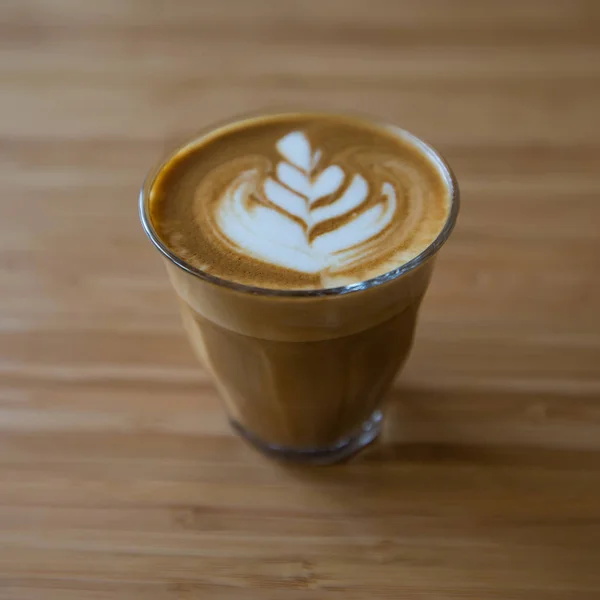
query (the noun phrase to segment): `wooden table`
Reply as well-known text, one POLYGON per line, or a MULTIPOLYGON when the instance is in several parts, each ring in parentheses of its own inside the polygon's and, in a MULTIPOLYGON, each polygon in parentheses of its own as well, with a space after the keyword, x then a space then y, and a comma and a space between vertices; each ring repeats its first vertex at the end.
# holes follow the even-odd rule
POLYGON ((373 599, 426 600, 592 600, 600 597, 600 5, 595 0, 417 0, 320 0, 312 2, 229 0, 3 0, 0 10, 0 600, 344 600, 373 599), (291 105, 363 110, 398 123, 438 145, 455 167, 463 192, 463 211, 456 233, 444 250, 422 314, 413 356, 392 394, 384 442, 347 466, 321 469, 288 468, 266 461, 231 434, 213 388, 189 351, 162 264, 137 224, 137 192, 147 169, 165 149, 212 121, 263 107, 291 105))

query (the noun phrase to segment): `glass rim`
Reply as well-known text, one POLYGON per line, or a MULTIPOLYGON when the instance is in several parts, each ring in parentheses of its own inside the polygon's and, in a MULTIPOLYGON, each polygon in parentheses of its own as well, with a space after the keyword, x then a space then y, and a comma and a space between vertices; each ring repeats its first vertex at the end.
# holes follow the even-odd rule
POLYGON ((356 292, 379 286, 396 279, 414 270, 436 254, 449 237, 455 226, 459 210, 460 198, 458 183, 454 173, 446 160, 434 147, 408 131, 384 120, 342 111, 290 110, 266 111, 234 117, 207 127, 166 154, 159 163, 152 168, 144 180, 139 197, 139 216, 145 233, 152 243, 163 256, 175 265, 191 275, 212 284, 235 291, 254 295, 288 297, 311 297, 334 296, 356 292), (382 127, 397 133, 419 147, 435 165, 446 181, 449 193, 450 209, 444 226, 434 240, 420 253, 405 263, 391 270, 371 278, 359 282, 328 288, 304 289, 284 289, 255 286, 238 282, 223 278, 193 266, 175 253, 163 242, 153 225, 149 210, 151 193, 156 178, 175 156, 191 146, 201 143, 203 139, 223 128, 261 117, 294 115, 299 114, 345 117, 356 119, 366 124, 382 127))

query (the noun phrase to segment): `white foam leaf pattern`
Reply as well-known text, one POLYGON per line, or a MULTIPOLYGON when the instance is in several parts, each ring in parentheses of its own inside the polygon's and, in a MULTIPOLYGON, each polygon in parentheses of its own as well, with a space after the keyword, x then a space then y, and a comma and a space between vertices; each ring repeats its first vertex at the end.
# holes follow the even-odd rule
POLYGON ((277 148, 281 155, 290 163, 307 172, 314 168, 313 159, 314 158, 311 150, 310 143, 305 135, 300 131, 296 131, 288 134, 282 138, 277 142, 277 148))
POLYGON ((249 209, 247 200, 255 190, 257 172, 250 171, 240 175, 233 181, 224 197, 216 216, 216 223, 223 234, 243 251, 261 260, 285 267, 308 273, 316 273, 322 268, 309 247, 307 247, 305 232, 299 224, 278 212, 260 204, 255 204, 249 209))
POLYGON ((312 246, 321 253, 332 254, 346 248, 345 242, 349 239, 353 240, 353 245, 357 245, 369 239, 372 235, 373 230, 381 231, 390 223, 394 215, 394 209, 390 208, 396 206, 396 194, 392 185, 386 182, 383 186, 383 193, 389 201, 385 204, 379 203, 364 212, 335 231, 329 232, 316 238, 312 246))
POLYGON ((265 194, 268 199, 286 212, 301 219, 305 222, 309 220, 308 212, 308 208, 304 197, 295 193, 272 178, 268 178, 264 184, 264 190, 265 194))
POLYGON ((352 180, 349 186, 336 202, 314 210, 311 215, 313 222, 317 223, 343 215, 357 208, 364 200, 367 197, 369 189, 366 180, 360 175, 355 175, 352 180))
POLYGON ((369 188, 365 179, 359 175, 354 176, 351 183, 340 198, 328 206, 311 210, 312 205, 317 201, 333 194, 341 188, 346 178, 344 171, 339 165, 330 165, 316 175, 315 171, 321 155, 320 150, 314 153, 306 136, 300 130, 287 135, 278 142, 277 147, 280 153, 287 161, 278 163, 276 170, 277 181, 271 177, 265 181, 264 190, 266 197, 274 204, 293 215, 302 219, 308 229, 328 219, 343 215, 361 204, 368 196, 369 188), (292 196, 297 196, 304 204, 306 211, 301 211, 296 208, 298 202, 292 201, 292 196))
POLYGON ((323 154, 319 149, 314 152, 307 137, 302 131, 293 131, 279 140, 275 146, 283 159, 276 165, 274 173, 261 182, 258 169, 242 173, 229 185, 220 202, 217 217, 217 224, 228 239, 252 256, 273 264, 308 273, 313 273, 360 259, 360 245, 372 239, 389 225, 396 210, 397 196, 393 186, 386 181, 379 192, 381 200, 374 204, 367 204, 372 192, 366 179, 359 173, 348 174, 338 163, 321 167, 323 154), (333 228, 317 232, 315 227, 330 220, 333 228), (341 219, 336 228, 334 219, 341 219))
POLYGON ((310 204, 312 205, 316 200, 334 193, 338 190, 344 181, 345 177, 344 171, 338 165, 331 165, 324 170, 317 178, 314 182, 307 196, 310 204))

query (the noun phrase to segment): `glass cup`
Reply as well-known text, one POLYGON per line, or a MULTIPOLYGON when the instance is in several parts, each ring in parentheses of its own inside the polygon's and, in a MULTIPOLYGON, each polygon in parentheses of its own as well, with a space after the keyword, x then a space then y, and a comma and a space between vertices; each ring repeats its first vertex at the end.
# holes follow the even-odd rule
POLYGON ((419 306, 428 286, 437 252, 448 238, 455 224, 459 206, 459 192, 455 177, 445 161, 433 148, 406 132, 401 133, 426 153, 449 185, 451 205, 448 219, 436 239, 419 255, 394 270, 362 282, 335 288, 308 290, 267 289, 245 285, 217 277, 194 267, 172 252, 157 235, 150 216, 150 205, 153 183, 160 172, 185 145, 152 169, 142 188, 139 201, 140 216, 145 233, 164 257, 169 277, 178 296, 184 326, 196 355, 211 375, 223 401, 232 427, 244 438, 268 456, 301 462, 323 464, 338 462, 354 454, 375 440, 382 430, 382 406, 386 393, 410 353, 419 306))

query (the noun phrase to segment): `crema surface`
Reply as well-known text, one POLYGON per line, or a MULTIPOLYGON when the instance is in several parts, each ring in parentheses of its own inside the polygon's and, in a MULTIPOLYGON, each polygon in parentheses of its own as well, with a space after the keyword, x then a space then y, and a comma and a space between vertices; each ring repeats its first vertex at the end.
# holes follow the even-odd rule
POLYGON ((220 128, 183 148, 163 167, 152 185, 150 200, 151 223, 166 246, 188 264, 223 279, 254 286, 278 289, 322 289, 365 281, 395 269, 424 251, 437 238, 448 218, 451 204, 449 174, 425 146, 404 131, 352 117, 299 113, 248 119, 220 128))

